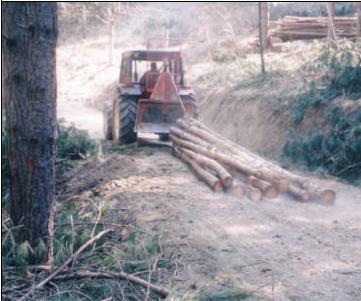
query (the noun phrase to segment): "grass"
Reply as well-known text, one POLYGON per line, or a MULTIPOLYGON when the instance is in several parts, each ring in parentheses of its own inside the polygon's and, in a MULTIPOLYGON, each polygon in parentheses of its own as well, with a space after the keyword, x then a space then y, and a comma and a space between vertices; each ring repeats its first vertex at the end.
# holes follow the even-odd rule
POLYGON ((254 294, 235 287, 227 287, 215 288, 209 287, 205 287, 197 290, 197 292, 188 300, 199 301, 231 301, 252 300, 256 300, 254 294))
POLYGON ((86 131, 78 129, 72 125, 68 126, 65 125, 63 120, 60 120, 57 127, 57 159, 68 159, 72 160, 83 159, 91 157, 95 157, 100 151, 100 144, 94 139, 92 139, 86 131))

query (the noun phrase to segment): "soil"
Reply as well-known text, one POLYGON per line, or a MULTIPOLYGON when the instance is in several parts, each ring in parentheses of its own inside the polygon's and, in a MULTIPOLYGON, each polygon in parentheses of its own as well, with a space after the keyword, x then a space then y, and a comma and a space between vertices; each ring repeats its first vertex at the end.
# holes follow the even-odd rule
POLYGON ((70 172, 67 176, 66 187, 62 193, 68 195, 90 194, 102 197, 107 203, 109 208, 124 208, 131 211, 136 218, 137 225, 148 232, 159 234, 164 242, 164 248, 173 248, 177 254, 180 263, 179 280, 175 285, 175 289, 184 293, 194 287, 235 285, 244 290, 253 292, 263 300, 360 300, 361 296, 361 218, 361 194, 359 189, 336 182, 327 182, 337 190, 337 200, 335 206, 324 206, 312 203, 299 203, 285 196, 255 203, 245 198, 239 198, 223 193, 215 193, 197 179, 183 163, 172 155, 171 147, 154 147, 142 146, 123 154, 115 153, 107 155, 99 162, 88 162, 70 172))
MULTIPOLYGON (((100 160, 88 160, 64 174, 59 192, 64 198, 76 195, 95 195, 103 198, 111 209, 121 208, 132 211, 138 226, 148 232, 159 234, 165 248, 171 248, 175 254, 177 269, 171 289, 184 296, 203 287, 214 287, 218 289, 234 287, 253 293, 256 299, 263 300, 321 301, 339 300, 348 301, 361 300, 361 189, 334 181, 314 179, 321 185, 333 187, 337 193, 336 203, 332 206, 324 206, 313 203, 299 203, 286 196, 254 202, 224 193, 215 193, 195 177, 188 167, 173 155, 170 145, 143 138, 138 147, 126 149, 122 152, 106 153, 100 160)), ((80 102, 74 112, 74 99, 67 97, 59 97, 59 116, 90 130, 91 134, 98 138, 102 128, 101 113, 80 102), (89 123, 78 117, 80 112, 87 112, 89 123)))

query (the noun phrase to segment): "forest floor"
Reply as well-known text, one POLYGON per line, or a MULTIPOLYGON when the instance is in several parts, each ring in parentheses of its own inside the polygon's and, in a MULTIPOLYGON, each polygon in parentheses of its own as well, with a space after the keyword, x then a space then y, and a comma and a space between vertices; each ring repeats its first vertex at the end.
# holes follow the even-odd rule
MULTIPOLYGON (((337 191, 337 202, 332 206, 324 206, 312 203, 299 203, 285 196, 256 203, 224 193, 215 193, 197 179, 187 167, 173 155, 169 144, 143 138, 136 147, 125 148, 122 152, 105 153, 101 159, 87 160, 64 174, 60 193, 66 198, 74 195, 97 196, 104 200, 109 211, 124 210, 132 213, 137 225, 149 233, 159 235, 164 249, 172 250, 175 268, 171 288, 182 300, 191 298, 205 287, 215 292, 236 289, 248 292, 243 299, 250 300, 361 300, 361 189, 331 180, 314 180, 331 187, 337 191)), ((89 98, 96 89, 96 80, 78 76, 75 82, 65 78, 60 86, 58 102, 58 115, 67 121, 89 131, 94 138, 100 138, 102 130, 102 114, 96 107, 89 106, 89 98), (76 94, 77 83, 82 85, 83 95, 76 94)), ((97 66, 103 72, 95 72, 105 82, 108 77, 115 81, 117 68, 97 66)), ((96 97, 104 90, 100 89, 96 97)))

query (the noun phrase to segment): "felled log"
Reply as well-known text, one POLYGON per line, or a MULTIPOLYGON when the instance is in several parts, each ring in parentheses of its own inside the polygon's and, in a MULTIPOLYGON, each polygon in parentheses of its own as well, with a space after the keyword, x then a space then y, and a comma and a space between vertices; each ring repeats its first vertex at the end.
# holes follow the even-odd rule
POLYGON ((322 189, 313 184, 310 184, 309 188, 308 186, 308 190, 310 193, 310 199, 311 199, 321 204, 326 205, 333 205, 335 201, 336 197, 336 194, 334 190, 330 189, 322 189))
POLYGON ((180 151, 179 150, 178 154, 181 159, 188 164, 189 164, 194 171, 200 179, 207 183, 209 187, 213 190, 217 192, 223 190, 221 180, 203 168, 195 161, 182 152, 180 151))
POLYGON ((171 133, 170 138, 175 144, 176 144, 180 146, 191 150, 195 152, 209 157, 216 160, 233 167, 239 170, 246 175, 258 175, 259 171, 252 168, 253 167, 247 166, 247 165, 240 162, 231 156, 216 152, 215 150, 210 150, 204 147, 185 140, 177 137, 171 133))
POLYGON ((266 197, 270 198, 274 198, 278 196, 279 192, 278 188, 275 184, 267 182, 253 176, 250 176, 246 178, 247 182, 248 183, 253 186, 260 189, 265 195, 266 197))
POLYGON ((279 190, 283 191, 287 190, 287 185, 291 181, 301 186, 308 185, 308 179, 298 176, 263 158, 253 153, 241 146, 218 135, 198 121, 193 119, 190 119, 191 125, 187 124, 187 122, 183 120, 178 120, 177 124, 183 128, 214 145, 221 148, 224 152, 228 152, 236 156, 238 160, 244 164, 251 164, 257 168, 257 177, 269 182, 275 182, 278 186, 279 190))
POLYGON ((245 148, 225 138, 213 131, 197 120, 191 118, 186 120, 177 120, 178 129, 172 129, 170 137, 174 144, 193 153, 219 162, 234 176, 252 179, 252 185, 262 191, 267 197, 275 197, 280 192, 286 192, 292 195, 299 200, 306 201, 311 199, 327 204, 333 203, 335 199, 335 192, 330 189, 325 189, 311 183, 310 179, 304 176, 298 175, 283 168, 276 163, 261 157, 245 148))
POLYGON ((248 198, 249 199, 256 202, 261 200, 263 195, 262 191, 259 189, 250 185, 244 183, 238 182, 238 183, 234 185, 239 188, 237 189, 242 189, 248 198))
POLYGON ((188 156, 201 165, 207 166, 209 168, 213 170, 218 176, 221 180, 223 185, 226 189, 230 189, 232 187, 233 183, 233 178, 231 175, 221 164, 214 160, 202 155, 196 153, 192 151, 187 149, 181 148, 180 151, 188 156))
POLYGON ((295 197, 295 199, 302 201, 306 201, 310 200, 310 194, 305 190, 292 184, 291 183, 288 187, 288 191, 291 195, 295 197))
MULTIPOLYGON (((283 40, 283 41, 295 39, 316 39, 328 37, 329 17, 305 17, 287 16, 282 19, 272 24, 277 26, 270 31, 270 37, 277 37, 283 40)), ((333 17, 333 22, 335 34, 339 37, 352 38, 357 36, 357 17, 333 17)))
POLYGON ((206 141, 202 140, 197 137, 185 132, 178 128, 173 127, 170 129, 170 133, 185 140, 187 140, 196 144, 197 144, 208 147, 208 143, 206 141))

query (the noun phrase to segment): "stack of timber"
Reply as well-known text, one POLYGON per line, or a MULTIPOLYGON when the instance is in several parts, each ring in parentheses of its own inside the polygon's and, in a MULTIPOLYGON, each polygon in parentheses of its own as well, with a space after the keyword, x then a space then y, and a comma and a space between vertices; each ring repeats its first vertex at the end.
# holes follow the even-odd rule
POLYGON ((323 204, 333 204, 336 196, 334 191, 330 189, 325 189, 314 184, 309 178, 295 174, 264 158, 259 156, 245 148, 221 136, 207 127, 199 121, 194 119, 177 119, 177 127, 172 127, 170 131, 170 138, 172 142, 176 153, 180 159, 187 163, 200 179, 207 183, 212 190, 217 191, 229 191, 240 196, 245 194, 252 200, 259 200, 263 197, 272 198, 276 197, 281 193, 286 193, 292 196, 299 201, 316 201, 323 204))
MULTIPOLYGON (((285 16, 282 20, 275 22, 271 22, 271 27, 277 26, 276 28, 270 31, 270 37, 279 37, 282 41, 316 39, 327 38, 328 34, 329 17, 307 17, 285 16)), ((348 38, 355 38, 357 35, 357 27, 359 21, 357 17, 333 17, 334 26, 334 30, 337 37, 348 38)))

